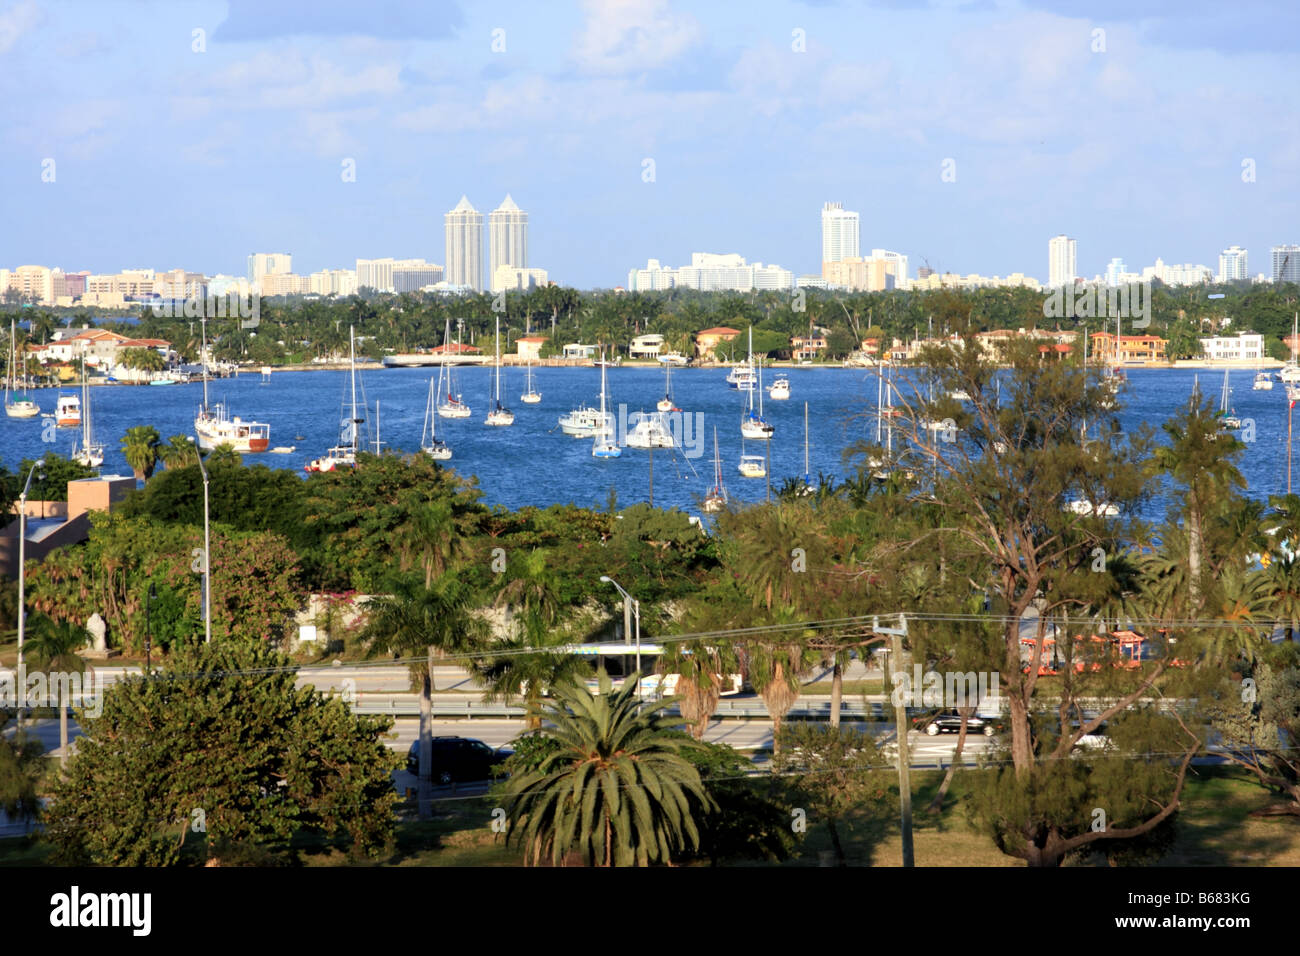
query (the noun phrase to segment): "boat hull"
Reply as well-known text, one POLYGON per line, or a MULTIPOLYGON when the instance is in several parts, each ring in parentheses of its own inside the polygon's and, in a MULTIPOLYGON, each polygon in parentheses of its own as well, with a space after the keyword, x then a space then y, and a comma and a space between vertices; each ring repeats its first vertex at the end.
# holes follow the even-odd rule
POLYGON ((27 403, 18 402, 4 406, 7 415, 12 418, 32 418, 38 416, 40 412, 39 406, 34 403, 27 403))

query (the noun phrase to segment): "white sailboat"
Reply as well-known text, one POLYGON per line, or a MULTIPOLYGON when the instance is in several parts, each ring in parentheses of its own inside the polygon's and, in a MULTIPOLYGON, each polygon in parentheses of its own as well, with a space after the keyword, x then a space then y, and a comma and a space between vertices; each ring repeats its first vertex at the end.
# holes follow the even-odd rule
POLYGON ((12 397, 12 389, 16 387, 15 372, 17 367, 16 360, 16 330, 15 323, 11 319, 11 352, 8 371, 5 382, 5 399, 4 403, 6 415, 12 418, 32 418, 38 416, 40 411, 39 406, 24 393, 23 398, 12 397))
POLYGON ((92 429, 92 419, 89 389, 86 378, 85 367, 83 362, 82 375, 82 396, 83 400, 82 417, 82 442, 79 450, 74 442, 71 459, 86 467, 95 468, 102 466, 104 459, 104 448, 102 443, 95 442, 92 429))
POLYGON ((339 444, 329 449, 325 455, 310 462, 304 467, 306 471, 314 473, 326 473, 341 467, 356 468, 359 437, 359 426, 364 422, 364 418, 359 416, 358 411, 356 388, 355 345, 353 328, 350 327, 349 339, 350 343, 351 416, 341 420, 339 444))
POLYGON ((1252 386, 1253 390, 1272 390, 1273 386, 1272 376, 1262 368, 1263 356, 1261 351, 1257 365, 1257 372, 1252 386))
POLYGON ((1286 384, 1300 384, 1300 365, 1297 360, 1297 352, 1300 348, 1300 313, 1293 313, 1293 332, 1289 347, 1291 351, 1291 356, 1278 374, 1279 380, 1286 384))
POLYGON ((208 391, 209 372, 206 339, 206 318, 202 322, 203 404, 196 417, 194 425, 200 451, 210 451, 221 445, 229 445, 239 453, 258 453, 267 451, 269 447, 269 424, 243 421, 238 417, 230 418, 225 403, 209 404, 208 391))
POLYGON ((722 466, 718 444, 717 430, 715 425, 714 431, 715 445, 715 469, 714 482, 707 492, 702 505, 704 511, 713 513, 721 510, 728 504, 728 495, 722 480, 722 466))
POLYGON ((681 411, 675 405, 672 395, 671 376, 671 371, 674 363, 665 361, 661 358, 663 362, 665 370, 665 392, 664 397, 657 402, 657 408, 660 412, 681 411))
POLYGON ((1225 368, 1224 379, 1222 387, 1219 415, 1221 426, 1230 430, 1242 428, 1242 421, 1230 410, 1229 403, 1231 391, 1229 379, 1230 369, 1225 368))
POLYGON ((500 398, 500 387, 501 367, 499 343, 499 316, 496 321, 494 383, 494 407, 489 412, 484 423, 489 426, 503 427, 512 425, 514 421, 514 413, 502 406, 500 398))
MULTIPOLYGON (((470 406, 462 400, 462 395, 456 384, 455 366, 448 360, 451 347, 449 340, 449 322, 443 344, 443 365, 446 372, 446 392, 436 411, 441 417, 451 419, 468 418, 472 415, 470 406)), ((460 355, 462 323, 458 319, 458 336, 456 344, 456 353, 460 355)))
POLYGON ((603 352, 600 364, 601 372, 601 382, 599 418, 593 428, 592 433, 594 437, 591 455, 596 458, 609 459, 621 457, 622 448, 614 441, 613 429, 610 423, 610 417, 606 407, 607 394, 606 381, 606 370, 607 366, 603 359, 603 352))
POLYGON ((540 393, 536 391, 533 383, 532 362, 530 357, 527 363, 527 375, 526 390, 521 396, 521 402, 528 404, 535 404, 540 403, 542 397, 540 393))
MULTIPOLYGON (((748 404, 748 411, 742 416, 741 429, 742 437, 759 440, 769 440, 774 432, 774 426, 767 422, 763 416, 762 408, 763 394, 761 383, 761 365, 757 373, 757 388, 749 389, 748 404), (756 390, 759 397, 759 407, 757 415, 754 410, 754 394, 756 390)), ((749 332, 750 347, 749 352, 749 364, 753 368, 752 337, 752 326, 749 332)))
POLYGON ((441 376, 438 382, 431 378, 429 384, 429 390, 424 423, 422 427, 421 447, 425 454, 435 461, 449 460, 452 456, 452 450, 447 443, 436 436, 437 406, 437 397, 441 392, 441 376))

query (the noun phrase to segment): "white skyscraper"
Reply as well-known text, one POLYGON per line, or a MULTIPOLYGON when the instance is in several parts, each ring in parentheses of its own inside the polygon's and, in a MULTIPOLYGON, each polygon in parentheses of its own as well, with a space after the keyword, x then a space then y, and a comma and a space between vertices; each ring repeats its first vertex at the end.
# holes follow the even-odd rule
POLYGON ((1300 282, 1300 245, 1276 245, 1271 249, 1272 265, 1272 282, 1300 282))
POLYGON ((1247 250, 1235 245, 1222 251, 1219 257, 1219 267, 1217 281, 1221 283, 1248 279, 1248 257, 1247 250))
POLYGON ((264 275, 287 274, 292 272, 291 263, 291 254, 262 254, 252 254, 247 257, 247 278, 252 283, 258 283, 264 275))
POLYGON ((446 282, 454 286, 464 286, 477 291, 483 291, 483 265, 482 261, 483 229, 483 218, 463 195, 456 207, 445 215, 446 266, 445 271, 446 282))
POLYGON ((1127 270, 1122 258, 1111 258, 1106 271, 1106 281, 1108 286, 1116 287, 1121 284, 1121 276, 1125 274, 1127 270))
POLYGON ((518 269, 526 269, 528 264, 528 215, 517 206, 508 193, 501 205, 488 216, 490 259, 490 275, 495 277, 499 266, 508 265, 518 269))
POLYGON ((860 222, 858 212, 844 211, 842 203, 826 202, 821 213, 822 228, 823 263, 840 261, 847 258, 859 258, 859 232, 860 222))
POLYGON ((1077 276, 1076 267, 1076 241, 1062 234, 1049 240, 1049 288, 1056 288, 1066 285, 1073 285, 1077 276))

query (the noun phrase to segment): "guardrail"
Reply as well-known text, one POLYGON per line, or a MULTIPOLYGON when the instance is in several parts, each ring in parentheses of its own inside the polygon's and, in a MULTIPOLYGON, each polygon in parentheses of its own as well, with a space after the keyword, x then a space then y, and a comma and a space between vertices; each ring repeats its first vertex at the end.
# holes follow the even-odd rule
MULTIPOLYGON (((526 709, 523 705, 481 701, 478 697, 460 701, 434 698, 431 704, 431 715, 436 718, 492 719, 526 717, 526 709)), ((413 695, 392 695, 373 693, 358 693, 351 709, 358 713, 403 716, 418 716, 420 712, 419 698, 413 695)), ((762 700, 757 698, 733 700, 723 698, 718 704, 713 717, 740 719, 771 719, 762 700)), ((843 717, 884 718, 888 716, 885 705, 881 702, 854 700, 846 700, 841 702, 841 713, 843 717)), ((799 700, 789 712, 787 716, 829 717, 832 708, 829 700, 799 700)), ((679 714, 677 707, 671 707, 666 713, 679 714)))

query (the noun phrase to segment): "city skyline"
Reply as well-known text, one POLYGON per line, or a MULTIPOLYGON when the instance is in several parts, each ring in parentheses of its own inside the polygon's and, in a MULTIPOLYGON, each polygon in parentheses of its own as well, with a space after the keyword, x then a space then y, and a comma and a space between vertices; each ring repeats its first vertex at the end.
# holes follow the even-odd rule
POLYGON ((431 8, 387 2, 384 16, 346 6, 319 21, 308 4, 284 3, 270 13, 242 0, 161 6, 142 17, 133 3, 42 7, 28 0, 0 0, 0 42, 11 84, 26 94, 0 115, 7 145, 0 168, 11 187, 11 216, 33 227, 0 243, 0 262, 43 262, 100 273, 153 261, 240 275, 249 249, 289 249, 303 274, 385 254, 441 258, 436 223, 460 196, 521 196, 543 231, 531 238, 530 259, 577 288, 609 287, 650 255, 681 263, 701 249, 779 264, 799 275, 819 272, 817 210, 831 197, 862 216, 861 248, 888 247, 936 271, 1039 273, 1043 238, 1063 232, 1080 242, 1079 273, 1102 274, 1109 259, 1207 261, 1230 243, 1257 250, 1294 240, 1300 125, 1289 90, 1295 57, 1282 41, 1300 22, 1296 9, 1190 4, 1136 15, 1115 4, 1094 17, 1050 13, 1037 1, 870 7, 870 15, 847 15, 844 7, 762 1, 746 16, 661 0, 484 10, 448 3, 431 8), (187 215, 160 230, 151 217, 124 217, 117 196, 172 196, 187 215), (141 142, 171 144, 142 153, 141 142))

